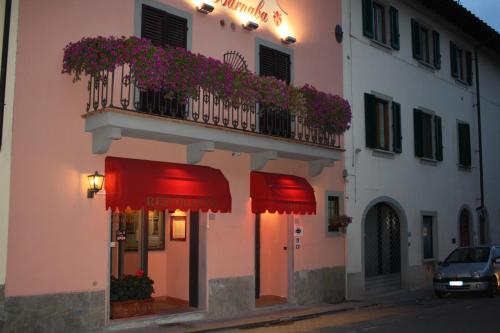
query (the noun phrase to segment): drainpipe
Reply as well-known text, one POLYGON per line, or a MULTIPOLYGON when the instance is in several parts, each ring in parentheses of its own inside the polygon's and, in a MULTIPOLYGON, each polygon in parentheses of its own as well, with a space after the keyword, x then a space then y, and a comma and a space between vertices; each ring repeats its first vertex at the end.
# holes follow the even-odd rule
POLYGON ((6 75, 7 69, 7 62, 9 41, 10 31, 10 26, 11 12, 12 0, 7 0, 5 6, 5 10, 4 27, 3 34, 2 57, 1 63, 0 86, 0 151, 1 149, 3 133, 3 123, 5 104, 6 75))
POLYGON ((482 136, 481 112, 480 95, 479 69, 479 64, 478 51, 481 45, 477 45, 474 49, 476 80, 476 105, 477 109, 478 129, 479 160, 480 182, 480 198, 481 204, 476 210, 482 215, 484 211, 484 200, 483 161, 482 136))

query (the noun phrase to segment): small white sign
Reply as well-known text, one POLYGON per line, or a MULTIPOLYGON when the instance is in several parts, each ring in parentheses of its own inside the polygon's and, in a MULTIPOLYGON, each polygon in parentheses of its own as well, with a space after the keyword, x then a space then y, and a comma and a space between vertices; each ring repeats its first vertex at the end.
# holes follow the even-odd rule
POLYGON ((110 246, 111 248, 115 248, 116 246, 116 242, 112 241, 114 242, 110 242, 110 246))

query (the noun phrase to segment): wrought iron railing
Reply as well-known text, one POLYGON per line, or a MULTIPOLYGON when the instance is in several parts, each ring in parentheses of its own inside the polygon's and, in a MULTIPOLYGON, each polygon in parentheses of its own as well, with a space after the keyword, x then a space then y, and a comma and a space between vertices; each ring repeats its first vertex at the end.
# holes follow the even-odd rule
POLYGON ((139 90, 131 79, 128 66, 124 65, 114 71, 104 72, 99 76, 94 76, 89 79, 88 86, 88 100, 86 110, 90 112, 110 108, 114 108, 184 121, 240 131, 246 133, 251 133, 297 141, 303 143, 319 145, 334 148, 341 148, 341 135, 327 132, 315 127, 309 126, 303 116, 292 114, 286 110, 276 109, 275 107, 259 105, 258 103, 233 105, 230 100, 223 100, 199 88, 196 98, 190 98, 184 103, 180 103, 174 98, 166 98, 165 92, 144 92, 139 90))

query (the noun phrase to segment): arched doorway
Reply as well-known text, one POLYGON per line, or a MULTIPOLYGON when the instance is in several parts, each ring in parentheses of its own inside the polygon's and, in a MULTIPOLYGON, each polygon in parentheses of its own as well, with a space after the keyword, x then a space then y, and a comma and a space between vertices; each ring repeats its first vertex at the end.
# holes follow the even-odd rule
POLYGON ((379 293, 399 289, 401 288, 401 225, 399 217, 397 213, 391 206, 386 203, 378 203, 369 210, 366 216, 365 223, 365 290, 369 293, 379 293))
POLYGON ((459 242, 460 246, 471 246, 472 244, 471 231, 472 231, 471 224, 471 220, 469 211, 465 208, 461 210, 459 220, 459 242))

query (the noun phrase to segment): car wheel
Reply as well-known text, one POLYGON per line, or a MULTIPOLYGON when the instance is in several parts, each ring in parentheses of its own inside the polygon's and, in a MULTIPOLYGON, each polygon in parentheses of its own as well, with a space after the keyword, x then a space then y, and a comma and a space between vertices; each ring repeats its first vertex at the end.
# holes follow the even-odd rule
POLYGON ((439 291, 435 290, 434 292, 436 297, 439 298, 443 298, 447 295, 445 294, 447 293, 439 291))
POLYGON ((493 276, 490 282, 489 288, 488 291, 488 296, 493 298, 494 296, 495 298, 498 288, 498 284, 497 280, 495 276, 493 276))

